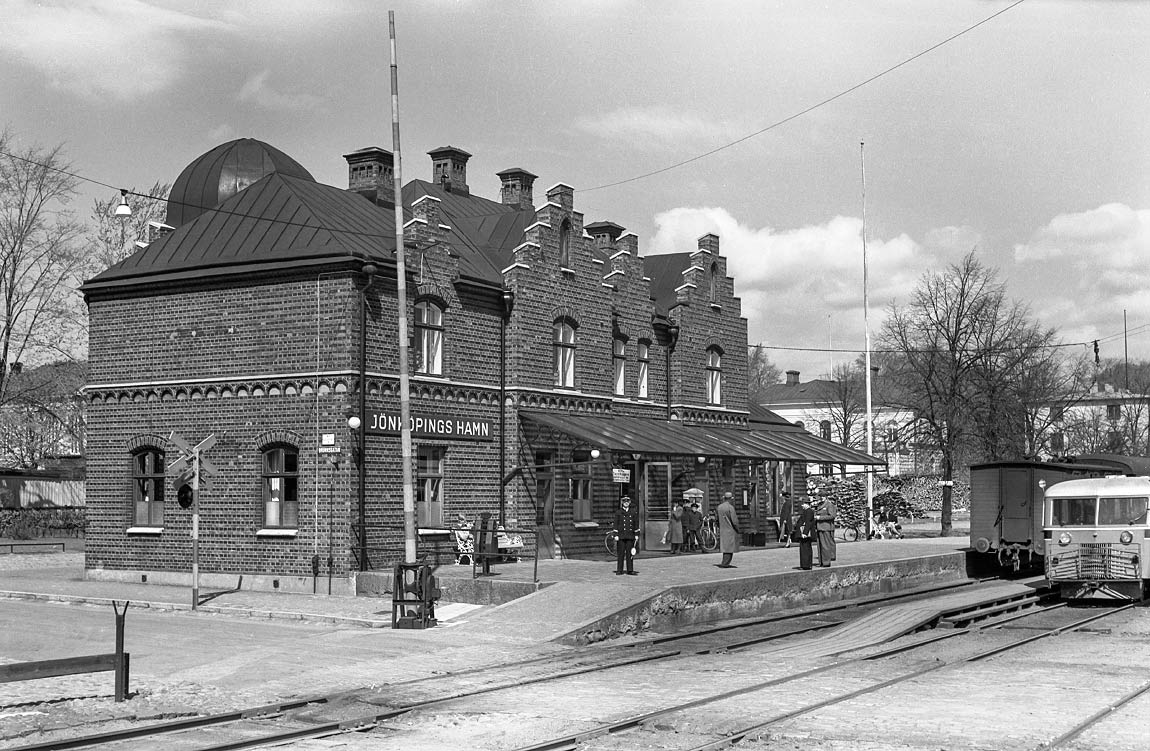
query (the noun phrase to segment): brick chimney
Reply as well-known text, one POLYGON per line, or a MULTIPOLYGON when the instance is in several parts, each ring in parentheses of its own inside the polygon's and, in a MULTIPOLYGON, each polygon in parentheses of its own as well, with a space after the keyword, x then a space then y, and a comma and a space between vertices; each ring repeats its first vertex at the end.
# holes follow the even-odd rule
POLYGON ((502 182, 501 193, 502 204, 520 209, 533 210, 533 184, 537 176, 521 168, 511 168, 497 173, 502 182))
POLYGON ((343 155, 348 164, 348 190, 359 193, 378 205, 394 209, 394 156, 390 151, 377 147, 368 147, 343 155))
POLYGON ((603 221, 585 225, 584 231, 594 239, 596 248, 609 250, 613 248, 621 234, 625 231, 624 227, 608 221, 603 221))
POLYGON ((467 184, 466 167, 467 162, 472 155, 464 150, 450 146, 440 147, 427 152, 432 159, 433 175, 432 181, 436 184, 442 186, 446 191, 469 196, 469 188, 467 184))
POLYGON ((799 384, 799 380, 800 372, 796 370, 788 370, 786 373, 786 386, 796 386, 799 384))

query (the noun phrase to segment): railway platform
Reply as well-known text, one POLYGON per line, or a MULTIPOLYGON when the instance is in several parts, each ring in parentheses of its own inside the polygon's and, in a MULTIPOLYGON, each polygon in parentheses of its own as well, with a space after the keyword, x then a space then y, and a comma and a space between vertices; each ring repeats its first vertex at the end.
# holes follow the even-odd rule
MULTIPOLYGON (((457 637, 494 638, 526 645, 553 642, 580 644, 728 618, 735 618, 966 579, 966 536, 839 543, 837 559, 830 568, 798 569, 798 546, 743 550, 734 557, 735 568, 718 569, 718 553, 644 554, 636 559, 637 576, 614 576, 614 560, 544 560, 493 565, 491 577, 472 578, 472 566, 446 565, 435 570, 443 594, 436 608, 439 630, 450 629, 457 637)), ((82 553, 0 555, 0 597, 91 604, 131 601, 133 607, 176 612, 192 610, 189 587, 85 580, 82 553)), ((201 591, 200 613, 314 622, 353 627, 390 628, 391 596, 325 596, 322 577, 313 595, 245 590, 201 591)))

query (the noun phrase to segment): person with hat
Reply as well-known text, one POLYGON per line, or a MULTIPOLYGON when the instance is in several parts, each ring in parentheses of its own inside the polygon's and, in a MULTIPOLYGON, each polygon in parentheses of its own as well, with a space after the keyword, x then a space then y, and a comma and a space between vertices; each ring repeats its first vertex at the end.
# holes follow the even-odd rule
POLYGON ((800 568, 804 570, 811 570, 813 563, 813 543, 816 533, 816 517, 809 498, 803 498, 801 505, 801 511, 798 517, 796 528, 799 538, 800 568))
POLYGON ((733 504, 733 494, 725 491, 722 501, 716 509, 720 535, 720 551, 722 555, 721 561, 717 566, 721 568, 736 568, 732 564, 733 554, 739 551, 740 532, 738 516, 733 504))
MULTIPOLYGON (((685 504, 683 520, 684 532, 684 548, 689 551, 702 549, 700 532, 703 524, 703 517, 698 503, 695 502, 688 505, 685 504)), ((687 499, 686 494, 683 498, 687 499)))
POLYGON ((834 540, 835 520, 837 513, 837 507, 832 498, 828 497, 815 509, 816 526, 819 554, 819 567, 829 567, 836 558, 836 545, 834 540))
POLYGON ((617 567, 615 575, 638 575, 634 569, 633 558, 635 554, 640 524, 638 510, 633 506, 629 495, 623 495, 620 499, 620 506, 616 513, 615 522, 615 528, 618 536, 616 548, 617 567))

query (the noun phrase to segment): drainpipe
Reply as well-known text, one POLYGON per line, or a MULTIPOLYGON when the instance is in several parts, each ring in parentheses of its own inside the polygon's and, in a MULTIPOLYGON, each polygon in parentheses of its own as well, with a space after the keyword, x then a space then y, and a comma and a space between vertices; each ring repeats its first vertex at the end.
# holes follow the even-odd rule
POLYGON ((666 391, 667 401, 666 408, 668 421, 672 420, 672 390, 671 363, 672 355, 675 349, 680 331, 680 327, 673 323, 669 323, 666 329, 668 336, 668 344, 666 350, 666 391))
POLYGON ((358 497, 359 554, 360 570, 365 571, 370 569, 367 544, 366 523, 366 433, 367 429, 366 396, 367 344, 367 292, 373 284, 377 267, 371 263, 365 263, 361 270, 367 279, 360 291, 360 320, 359 387, 358 413, 360 425, 359 430, 358 497))
POLYGON ((506 362, 507 358, 506 345, 506 334, 514 304, 514 291, 505 288, 502 293, 502 319, 500 331, 500 363, 501 367, 500 380, 500 487, 499 524, 506 526, 506 484, 502 479, 506 471, 506 362))

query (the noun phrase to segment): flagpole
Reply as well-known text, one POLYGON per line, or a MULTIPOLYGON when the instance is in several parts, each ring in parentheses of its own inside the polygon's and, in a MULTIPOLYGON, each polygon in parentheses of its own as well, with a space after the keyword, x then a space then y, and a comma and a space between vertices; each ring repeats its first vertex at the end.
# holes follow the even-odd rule
POLYGON ((401 429, 405 563, 414 564, 417 556, 414 494, 412 470, 412 441, 410 421, 410 388, 408 360, 407 308, 405 255, 402 198, 402 180, 399 117, 397 62, 394 12, 389 10, 389 26, 391 65, 392 130, 394 158, 394 198, 397 280, 397 307, 401 429))
MULTIPOLYGON (((866 449, 868 455, 873 455, 873 426, 871 364, 871 342, 869 320, 869 276, 866 231, 865 171, 864 142, 860 141, 860 165, 862 208, 863 296, 865 343, 865 380, 866 402, 866 449)), ((873 514, 874 478, 873 466, 866 474, 866 501, 867 515, 865 525, 868 538, 872 532, 871 521, 873 514)))

